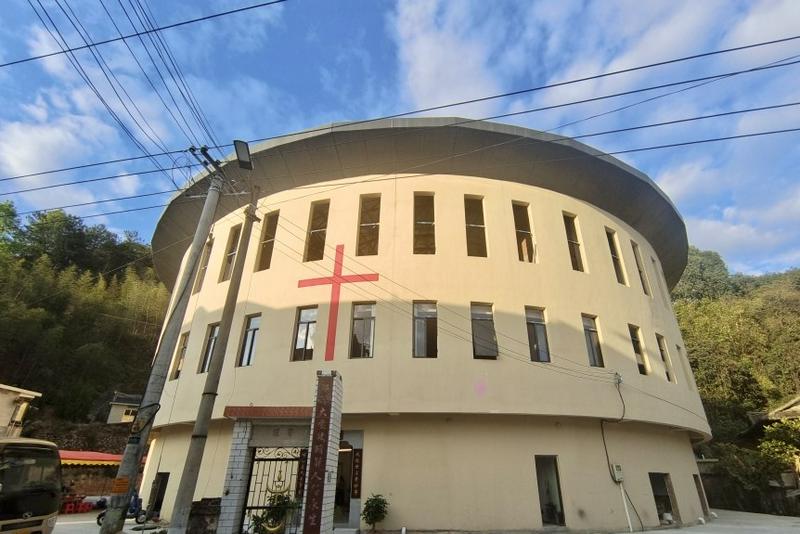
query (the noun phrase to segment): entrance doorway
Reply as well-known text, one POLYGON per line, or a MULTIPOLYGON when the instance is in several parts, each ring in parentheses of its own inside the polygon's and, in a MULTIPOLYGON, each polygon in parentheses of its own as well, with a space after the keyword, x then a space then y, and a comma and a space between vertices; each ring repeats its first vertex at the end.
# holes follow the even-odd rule
POLYGON ((696 486, 702 509, 704 516, 709 516, 709 507, 700 475, 696 474, 693 474, 693 478, 696 486))
POLYGON ((148 518, 159 517, 163 503, 170 473, 166 472, 158 472, 155 477, 152 483, 151 490, 146 508, 148 518))
POLYGON ((335 491, 334 524, 349 524, 350 507, 352 484, 353 459, 354 449, 348 442, 344 441, 340 443, 337 476, 337 482, 335 491))
POLYGON ((546 525, 565 525, 564 515, 557 461, 557 456, 545 456, 535 455, 535 461, 536 475, 538 488, 542 523, 546 525))
POLYGON ((659 520, 662 525, 681 523, 680 516, 670 476, 668 473, 649 473, 649 476, 657 510, 659 520))
POLYGON ((253 454, 247 495, 242 516, 241 532, 252 532, 259 524, 271 532, 283 532, 287 534, 297 534, 300 525, 303 490, 305 483, 308 454, 307 449, 296 447, 258 447, 253 449, 253 454))

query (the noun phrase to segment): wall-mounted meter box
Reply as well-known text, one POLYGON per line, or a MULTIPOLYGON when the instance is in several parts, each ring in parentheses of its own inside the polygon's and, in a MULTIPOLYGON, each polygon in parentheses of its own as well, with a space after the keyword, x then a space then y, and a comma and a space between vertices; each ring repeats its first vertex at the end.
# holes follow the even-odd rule
POLYGON ((622 467, 621 464, 612 464, 612 477, 615 482, 620 483, 624 480, 622 467))

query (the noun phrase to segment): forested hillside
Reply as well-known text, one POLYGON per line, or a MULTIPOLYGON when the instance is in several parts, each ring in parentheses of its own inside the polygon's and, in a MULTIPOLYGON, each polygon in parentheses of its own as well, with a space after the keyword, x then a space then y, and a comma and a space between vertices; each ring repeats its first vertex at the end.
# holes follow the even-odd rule
POLYGON ((770 482, 779 478, 781 472, 793 468, 794 458, 800 453, 800 421, 785 421, 766 428, 763 437, 742 439, 741 433, 750 427, 747 411, 767 411, 800 393, 800 270, 796 269, 783 273, 760 276, 730 275, 718 253, 690 248, 688 268, 673 292, 675 310, 714 437, 700 448, 702 453, 719 461, 716 467, 720 480, 717 506, 769 513, 794 513, 798 512, 770 482))
POLYGON ((168 299, 168 294, 153 272, 149 247, 141 243, 135 234, 126 234, 122 239, 102 225, 86 225, 79 218, 57 211, 30 216, 21 222, 11 203, 0 203, 0 325, 0 382, 42 392, 43 396, 38 405, 40 412, 31 414, 31 421, 48 412, 61 419, 83 422, 102 409, 114 390, 139 393, 144 387, 168 299))

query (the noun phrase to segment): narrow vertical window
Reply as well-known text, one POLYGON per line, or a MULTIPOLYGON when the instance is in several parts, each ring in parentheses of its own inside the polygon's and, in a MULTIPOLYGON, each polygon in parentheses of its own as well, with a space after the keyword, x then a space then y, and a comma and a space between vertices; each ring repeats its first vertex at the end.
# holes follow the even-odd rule
POLYGON ((641 340, 640 328, 634 325, 629 324, 629 333, 638 369, 640 374, 645 375, 649 373, 647 362, 641 340))
POLYGON ((256 314, 245 317, 245 328, 240 351, 238 366, 249 366, 252 364, 253 358, 255 352, 257 336, 260 326, 261 316, 260 314, 256 314))
POLYGON ((658 284, 665 307, 669 307, 670 301, 668 294, 665 288, 665 281, 658 264, 656 260, 651 255, 651 259, 654 275, 658 284))
POLYGON ((694 383, 693 379, 691 366, 687 356, 680 345, 676 345, 676 353, 683 369, 686 382, 687 386, 691 388, 692 384, 694 383))
POLYGON ((373 356, 375 328, 375 303, 354 303, 353 307, 352 330, 350 349, 350 358, 369 358, 373 356))
POLYGON ((233 267, 236 257, 239 245, 239 240, 241 233, 242 225, 240 224, 231 228, 229 235, 224 259, 219 281, 222 282, 229 280, 233 271, 233 267))
POLYGON ((414 254, 435 254, 436 250, 435 237, 434 198, 433 194, 421 193, 414 193, 414 237, 413 242, 414 254))
POLYGON ((540 362, 549 362, 550 360, 544 313, 544 309, 526 306, 525 311, 528 338, 531 361, 540 362))
POLYGON ((465 210, 467 250, 468 256, 487 257, 487 249, 482 198, 468 197, 466 195, 464 200, 465 210))
POLYGON ((209 239, 205 244, 196 276, 192 293, 195 294, 201 290, 208 266, 212 249, 213 240, 209 239))
POLYGON ((329 200, 312 203, 308 228, 304 261, 315 261, 323 259, 324 255, 327 229, 329 210, 330 204, 329 200))
POLYGON ((413 305, 413 357, 418 358, 436 358, 438 350, 437 337, 438 333, 437 316, 437 306, 435 302, 415 302, 413 305))
POLYGON ((314 335, 316 330, 317 310, 317 306, 298 308, 292 355, 292 361, 299 361, 310 360, 313 358, 314 344, 314 335))
POLYGON ((519 261, 533 263, 535 260, 535 250, 528 209, 528 205, 523 203, 513 202, 512 205, 515 230, 515 238, 519 261))
POLYGON ((361 196, 360 206, 359 225, 357 244, 357 255, 361 256, 366 255, 378 255, 380 211, 380 205, 381 199, 380 195, 361 196))
POLYGON ((207 334, 203 354, 198 371, 198 373, 204 373, 208 371, 210 366, 211 360, 217 340, 219 332, 219 323, 208 325, 207 330, 207 334))
POLYGON ((576 217, 565 213, 563 216, 567 239, 569 252, 573 270, 578 271, 584 271, 583 261, 581 253, 581 245, 578 236, 576 221, 576 217))
POLYGON ((589 362, 592 367, 604 367, 604 363, 602 353, 596 321, 596 317, 588 315, 582 315, 582 319, 589 362))
POLYGON ((181 334, 178 344, 178 346, 174 360, 173 367, 170 376, 172 380, 178 379, 180 376, 188 345, 189 332, 181 334))
POLYGON ((643 291, 645 295, 650 296, 651 294, 649 282, 646 271, 642 262, 641 256, 638 244, 631 240, 631 245, 636 265, 639 275, 643 291))
POLYGON ((472 333, 473 343, 473 356, 477 359, 495 359, 498 355, 498 348, 493 318, 493 306, 490 304, 483 304, 471 303, 471 310, 472 333))
POLYGON ((616 232, 610 229, 606 228, 606 234, 613 267, 615 272, 616 280, 623 285, 627 285, 624 269, 617 242, 616 232))
POLYGON ((671 359, 667 350, 666 343, 664 337, 656 333, 657 344, 664 367, 667 380, 674 383, 676 382, 676 377, 673 368, 672 364, 671 359))
POLYGON ((279 211, 274 211, 267 214, 264 219, 258 255, 258 260, 256 266, 256 271, 266 270, 270 268, 274 248, 277 229, 279 218, 279 211))

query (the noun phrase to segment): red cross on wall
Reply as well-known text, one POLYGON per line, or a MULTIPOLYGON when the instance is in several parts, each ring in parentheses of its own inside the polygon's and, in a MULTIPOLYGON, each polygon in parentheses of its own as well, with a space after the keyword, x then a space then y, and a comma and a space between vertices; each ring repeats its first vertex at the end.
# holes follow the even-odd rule
POLYGON ((333 275, 328 277, 315 278, 302 280, 298 280, 298 288, 308 287, 322 285, 331 285, 330 307, 327 334, 325 356, 325 361, 332 361, 334 358, 334 351, 340 299, 341 284, 376 281, 380 278, 377 273, 342 275, 343 268, 344 248, 344 244, 336 245, 336 250, 333 275))

